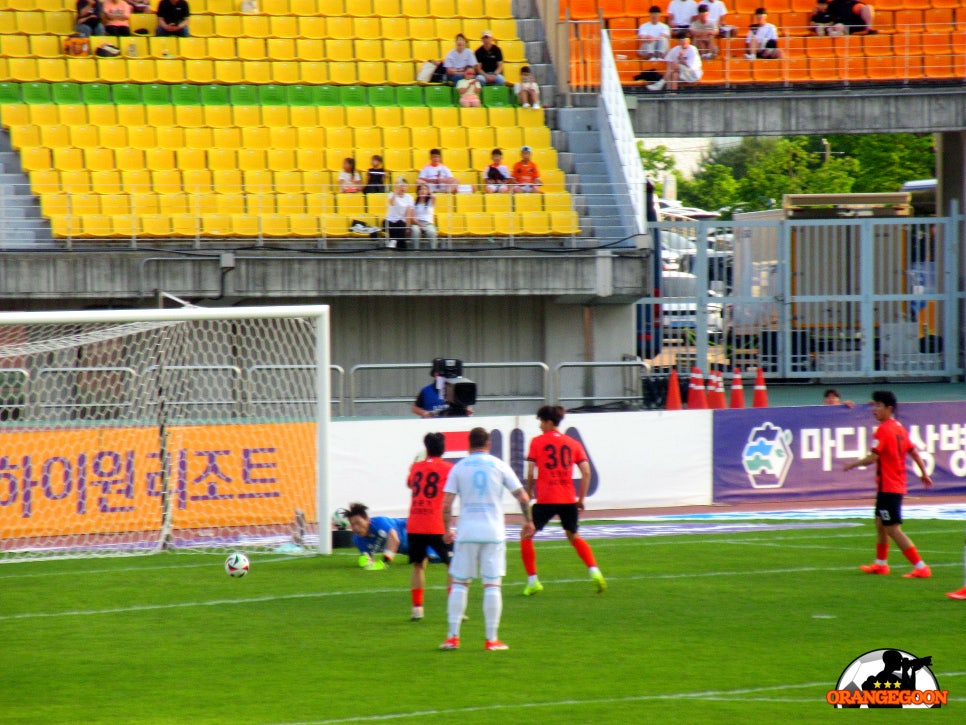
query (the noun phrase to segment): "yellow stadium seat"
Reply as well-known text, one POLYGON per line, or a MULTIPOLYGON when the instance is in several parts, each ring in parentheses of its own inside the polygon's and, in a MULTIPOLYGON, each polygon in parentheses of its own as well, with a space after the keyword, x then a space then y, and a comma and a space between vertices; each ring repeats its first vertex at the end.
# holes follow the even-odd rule
POLYGON ((354 149, 350 146, 346 147, 328 147, 325 151, 325 164, 324 169, 330 171, 336 172, 342 170, 344 159, 354 157, 354 149))
POLYGON ((331 126, 326 129, 326 147, 333 148, 349 149, 354 147, 354 141, 352 123, 345 126, 335 127, 331 126))
POLYGON ((243 82, 243 65, 241 61, 231 60, 216 60, 214 63, 214 73, 221 83, 228 84, 238 84, 243 82))
POLYGON ((21 166, 25 172, 47 170, 52 168, 52 161, 51 150, 43 147, 33 147, 24 149, 20 153, 21 166))
POLYGON ((71 198, 65 193, 45 193, 40 196, 40 206, 42 215, 46 217, 59 216, 63 216, 69 214, 71 209, 71 198))
POLYGON ((208 191, 204 191, 200 193, 192 193, 189 198, 189 205, 192 212, 201 215, 216 214, 220 213, 218 196, 221 195, 208 191))
POLYGON ((175 151, 171 149, 151 148, 142 151, 144 158, 145 168, 154 171, 169 170, 173 170, 177 168, 175 158, 175 151))
MULTIPOLYGON (((374 118, 373 125, 388 130, 395 130, 403 127, 403 121, 402 108, 398 106, 378 106, 373 108, 373 114, 374 118)), ((408 129, 406 130, 409 138, 408 129)))
POLYGON ((59 193, 63 191, 60 186, 60 172, 56 170, 37 170, 29 173, 31 188, 35 194, 59 193))
POLYGON ((429 126, 431 123, 430 108, 421 106, 419 107, 404 107, 401 109, 402 115, 402 125, 412 129, 429 126))
POLYGON ((154 59, 146 58, 133 58, 126 61, 126 69, 122 66, 125 61, 118 59, 106 59, 99 60, 99 66, 102 70, 102 79, 116 82, 130 80, 142 83, 153 83, 158 81, 157 67, 154 59), (109 77, 105 75, 104 70, 113 72, 109 77))
POLYGON ((156 69, 158 82, 178 84, 186 82, 185 69, 185 65, 183 61, 179 59, 160 59, 154 61, 156 69))
POLYGON ((37 70, 40 80, 48 82, 66 82, 69 78, 68 72, 65 60, 61 58, 39 58, 37 61, 37 70))
POLYGON ((108 170, 116 169, 115 162, 114 150, 102 147, 88 147, 83 150, 84 163, 85 167, 93 171, 108 170))
POLYGON ((259 217, 255 214, 238 214, 230 216, 230 227, 232 235, 240 237, 255 237, 259 236, 259 217))
POLYGON ((300 63, 289 61, 276 61, 271 64, 271 79, 273 83, 288 84, 298 84, 301 80, 301 72, 300 63))
POLYGON ((31 123, 39 126, 46 125, 55 125, 61 123, 60 110, 59 106, 53 104, 46 103, 42 104, 31 104, 24 107, 27 111, 28 118, 27 123, 31 123))
POLYGON ((171 235, 172 229, 171 218, 165 214, 156 213, 156 214, 149 213, 140 215, 139 220, 140 221, 139 232, 140 236, 157 237, 166 237, 171 235))
POLYGON ((266 164, 268 169, 278 172, 283 171, 293 171, 297 169, 295 149, 285 149, 271 148, 266 151, 266 164))
POLYGON ((242 147, 242 137, 240 128, 231 126, 230 123, 222 127, 213 127, 212 132, 213 145, 212 150, 221 149, 231 151, 242 147))
POLYGON ((394 85, 404 85, 411 84, 415 78, 417 71, 415 62, 410 61, 393 61, 391 60, 385 63, 386 77, 387 83, 394 85))
POLYGON ((302 237, 315 237, 319 236, 319 220, 318 216, 310 214, 298 213, 290 215, 289 220, 292 235, 302 237))
POLYGON ((371 215, 384 215, 388 208, 388 203, 389 193, 370 193, 365 195, 366 199, 366 203, 367 213, 371 215))
POLYGON ((328 60, 336 62, 350 62, 355 60, 355 53, 352 39, 341 37, 335 37, 325 40, 325 53, 328 60))
POLYGON ((580 233, 579 217, 575 211, 571 209, 569 210, 551 212, 551 230, 554 234, 573 235, 580 233))
MULTIPOLYGON (((326 23, 326 33, 327 37, 338 40, 350 40, 354 37, 353 17, 334 17, 328 16, 326 23)), ((356 12, 355 7, 352 12, 356 12)))
MULTIPOLYGON (((175 55, 179 56, 185 59, 193 59, 204 58, 208 56, 207 45, 207 38, 193 37, 182 38, 178 37, 176 40, 178 44, 178 51, 175 55)), ((146 42, 150 39, 133 36, 130 41, 136 44, 139 42, 146 42)), ((139 48, 139 55, 144 55, 148 53, 148 49, 144 48, 143 50, 139 48)), ((127 49, 128 40, 125 40, 125 52, 127 49)))
POLYGON ((517 115, 517 108, 491 108, 487 109, 488 124, 492 127, 496 128, 514 126, 518 126, 517 115))
POLYGON ((454 18, 438 18, 435 22, 436 31, 435 36, 444 40, 444 48, 446 52, 453 47, 452 42, 455 37, 458 33, 463 33, 468 38, 470 43, 474 42, 473 40, 476 35, 472 33, 465 27, 469 23, 462 19, 454 18))
POLYGON ((437 213, 438 228, 441 235, 446 236, 466 236, 466 231, 465 216, 451 212, 437 213))
POLYGON ((388 148, 383 152, 384 162, 384 166, 392 172, 407 172, 415 168, 413 163, 411 150, 407 148, 388 148))
MULTIPOLYGON (((323 149, 326 145, 326 133, 323 127, 320 126, 316 127, 301 127, 297 128, 298 142, 298 146, 303 149, 323 149)), ((335 124, 339 126, 343 124, 335 124)))
POLYGON ((91 188, 94 193, 105 194, 116 194, 122 192, 120 172, 113 170, 106 170, 104 171, 91 171, 91 188))
POLYGON ((522 234, 545 236, 551 234, 550 216, 548 212, 533 212, 522 216, 522 234))
POLYGON ((565 176, 563 172, 556 168, 542 167, 540 174, 544 192, 565 191, 565 176))
POLYGON ((295 54, 298 59, 304 61, 322 61, 327 59, 324 41, 313 39, 300 38, 295 41, 295 54))
POLYGON ((357 127, 354 131, 354 145, 358 148, 382 148, 383 144, 383 138, 382 129, 374 127, 357 127))
POLYGON ((153 36, 148 38, 148 55, 157 58, 176 57, 181 55, 178 37, 168 36, 153 36))
POLYGON ((434 107, 430 109, 431 119, 431 125, 441 128, 447 126, 461 125, 460 109, 455 107, 434 107))
POLYGON ((324 38, 328 36, 327 21, 326 17, 321 17, 299 16, 299 35, 303 38, 315 41, 324 38))
MULTIPOLYGON (((40 56, 44 54, 36 52, 33 48, 36 40, 46 40, 54 36, 35 36, 31 37, 25 35, 3 34, 0 37, 0 54, 9 58, 25 58, 31 56, 40 56)), ((58 55, 62 54, 62 49, 58 47, 58 55)))
MULTIPOLYGON (((517 116, 517 122, 521 127, 528 128, 534 128, 545 127, 544 114, 544 110, 525 109, 521 109, 517 116)), ((491 111, 502 110, 504 109, 490 109, 491 111)))
POLYGON ((261 106, 232 106, 232 116, 234 125, 244 128, 244 127, 257 126, 261 125, 261 106))
POLYGON ((259 216, 261 229, 260 230, 263 235, 274 237, 285 237, 291 234, 290 226, 287 215, 276 213, 259 216))
MULTIPOLYGON (((317 0, 289 0, 290 10, 292 14, 298 16, 313 15, 319 13, 319 6, 317 0)), ((341 10, 340 12, 335 14, 341 14, 341 10)))
POLYGON ((484 210, 483 194, 477 193, 469 194, 456 194, 456 212, 463 214, 471 214, 482 213, 484 210))
MULTIPOLYGON (((315 170, 313 171, 304 171, 302 175, 303 177, 303 186, 308 194, 321 192, 332 193, 333 186, 332 182, 335 177, 332 172, 325 170, 315 170)), ((309 201, 309 197, 307 195, 307 205, 309 201)))
POLYGON ((328 213, 319 217, 321 232, 323 236, 336 238, 348 236, 348 223, 345 217, 337 213, 328 213))
POLYGON ((202 106, 174 106, 175 123, 183 127, 196 127, 207 126, 202 106))
POLYGON ((324 84, 329 82, 329 63, 317 61, 303 61, 299 64, 300 76, 300 82, 310 84, 324 84))
MULTIPOLYGON (((145 125, 132 125, 127 128, 130 145, 134 148, 145 150, 158 146, 158 136, 157 131, 153 126, 145 125)), ((180 140, 183 142, 183 135, 180 140)))
POLYGON ((90 178, 90 173, 84 168, 79 170, 68 170, 61 172, 60 177, 61 186, 67 193, 74 194, 91 193, 90 178))
POLYGON ((114 236, 129 236, 133 237, 137 236, 140 225, 140 219, 138 215, 127 212, 126 213, 112 214, 110 216, 114 236))
POLYGON ((114 155, 116 168, 122 171, 125 170, 142 169, 146 167, 146 158, 143 150, 126 147, 114 149, 114 155))
POLYGON ((242 71, 243 79, 246 83, 257 84, 267 84, 271 82, 271 71, 272 63, 265 61, 243 61, 242 66, 242 71))
POLYGON ((265 105, 261 107, 262 126, 275 126, 279 125, 288 126, 290 122, 289 106, 265 105))
MULTIPOLYGON (((301 194, 304 190, 303 172, 297 170, 286 170, 282 171, 275 171, 273 175, 273 180, 275 191, 279 194, 291 194, 289 193, 301 194)), ((280 197, 276 197, 276 203, 280 197)))
POLYGON ((130 208, 132 213, 138 215, 159 213, 160 208, 157 194, 150 192, 131 192, 127 190, 127 182, 122 171, 122 186, 124 186, 130 200, 130 208))
POLYGON ((30 116, 32 110, 36 104, 31 104, 13 103, 0 106, 0 117, 3 127, 8 128, 15 126, 20 126, 31 123, 30 116))
POLYGON ((388 125, 379 123, 378 113, 377 115, 377 126, 381 127, 382 131, 382 141, 386 149, 396 148, 408 150, 412 148, 412 134, 409 128, 404 127, 400 125, 388 125))
POLYGON ((202 106, 204 125, 217 129, 231 126, 233 122, 232 107, 227 105, 223 106, 219 105, 202 106))
POLYGON ((339 213, 341 214, 355 217, 366 213, 365 198, 366 195, 359 193, 339 193, 335 195, 336 199, 336 207, 339 213))
MULTIPOLYGON (((267 15, 244 15, 241 19, 242 31, 238 35, 243 37, 264 38, 269 38, 273 36, 270 20, 267 15)), ((218 20, 216 20, 216 29, 218 26, 218 20)))
POLYGON ((196 215, 192 213, 180 213, 168 215, 171 221, 171 236, 190 237, 198 237, 202 232, 202 220, 196 215))
POLYGON ((36 147, 41 146, 41 142, 40 127, 33 124, 14 125, 10 129, 11 145, 14 150, 19 150, 23 148, 36 147))
POLYGON ((495 128, 484 126, 465 129, 466 138, 467 140, 466 145, 471 148, 478 149, 484 149, 490 151, 497 145, 495 128))
POLYGON ((409 19, 405 16, 388 13, 383 10, 381 21, 381 37, 388 40, 395 39, 410 39, 409 19))
POLYGON ((246 197, 246 205, 247 213, 255 215, 266 214, 275 212, 275 204, 274 183, 264 189, 249 193, 246 197))
POLYGON ((194 213, 189 203, 190 195, 179 191, 167 191, 158 194, 159 208, 161 213, 172 215, 194 213))
MULTIPOLYGON (((522 229, 522 221, 517 214, 511 213, 499 213, 494 215, 494 230, 496 235, 505 236, 514 236, 521 233, 522 229)), ((491 194, 490 197, 500 197, 505 196, 502 194, 491 194)))
POLYGON ((279 61, 292 61, 298 58, 295 40, 291 38, 269 38, 266 43, 266 54, 268 59, 279 61))
POLYGON ((205 51, 204 56, 214 60, 232 60, 237 58, 236 45, 236 38, 217 38, 213 37, 203 39, 205 42, 205 51))
POLYGON ((299 145, 298 129, 291 126, 273 125, 269 125, 269 129, 270 147, 277 149, 296 149, 299 145))
POLYGON ((178 149, 175 153, 177 167, 183 171, 203 169, 207 168, 207 149, 191 148, 178 149))
MULTIPOLYGON (((439 130, 439 143, 442 148, 467 148, 467 130, 460 126, 452 126, 450 127, 444 127, 439 130)), ((483 144, 484 147, 490 144, 483 144)))
POLYGON ((296 149, 296 163, 298 168, 304 171, 319 170, 325 168, 325 152, 324 148, 317 147, 313 148, 302 148, 296 149))
POLYGON ((514 208, 516 212, 525 214, 544 211, 544 194, 535 193, 519 193, 513 195, 514 208))
POLYGON ((422 150, 427 153, 427 157, 420 164, 428 163, 428 150, 440 146, 439 130, 434 126, 429 126, 425 127, 412 127, 413 148, 422 150))
POLYGON ((208 167, 213 171, 231 170, 237 167, 237 148, 224 148, 216 145, 207 151, 207 157, 208 167))
POLYGON ((122 127, 129 127, 142 126, 146 125, 147 121, 145 106, 139 104, 137 105, 120 105, 116 106, 117 120, 118 125, 122 127))
POLYGON ((319 216, 326 214, 334 213, 335 209, 334 197, 331 193, 325 192, 309 192, 305 194, 305 201, 307 213, 319 216))
POLYGON ((267 57, 267 52, 265 40, 260 38, 238 38, 236 41, 237 57, 242 60, 255 61, 265 60, 267 57))
POLYGON ((73 146, 70 136, 70 127, 57 123, 59 124, 43 125, 39 126, 40 134, 40 140, 43 145, 52 148, 73 146))
POLYGON ((240 193, 244 190, 242 173, 238 168, 229 170, 214 170, 212 174, 213 181, 213 185, 216 191, 223 193, 240 193))
POLYGON ((319 122, 318 108, 314 106, 291 106, 289 110, 290 121, 293 126, 298 127, 314 127, 318 126, 319 122))
MULTIPOLYGON (((296 193, 289 192, 278 194, 276 201, 276 207, 279 214, 296 214, 305 212, 305 195, 302 193, 296 193)), ((276 175, 276 185, 280 188, 277 179, 276 175)))
POLYGON ((503 16, 496 16, 490 15, 490 19, 487 23, 487 29, 491 30, 499 43, 502 40, 510 40, 518 38, 516 19, 509 15, 503 16))
MULTIPOLYGON (((329 81, 335 84, 346 85, 355 84, 358 80, 358 76, 356 64, 352 62, 330 62, 328 66, 329 81)), ((303 75, 303 82, 307 81, 303 75)))
POLYGON ((374 125, 375 119, 374 109, 368 106, 349 106, 345 108, 345 124, 351 128, 370 127, 374 125))
POLYGON ((384 55, 383 44, 382 39, 366 39, 362 40, 357 40, 353 41, 353 52, 354 56, 357 60, 368 61, 382 61, 387 59, 384 55))
POLYGON ((20 33, 29 34, 43 34, 47 32, 45 17, 48 13, 34 12, 16 12, 16 31, 20 33))
POLYGON ((35 82, 40 80, 36 59, 28 57, 10 57, 8 60, 9 76, 15 80, 23 82, 35 82))
POLYGON ((410 18, 420 18, 433 17, 430 9, 428 0, 401 0, 401 14, 410 18))
POLYGON ((238 160, 238 168, 245 172, 252 171, 266 170, 266 160, 265 149, 261 148, 253 148, 247 147, 242 149, 237 152, 238 160))
POLYGON ((98 67, 96 61, 92 58, 67 58, 66 60, 68 79, 73 82, 89 83, 94 82, 98 79, 98 67))
MULTIPOLYGON (((160 170, 151 172, 152 188, 154 192, 163 195, 180 194, 182 191, 182 176, 180 170, 160 170)), ((163 198, 161 199, 162 207, 162 212, 164 212, 163 198)))
POLYGON ((380 39, 384 37, 382 27, 381 17, 357 17, 353 19, 353 24, 352 37, 362 40, 380 39))
POLYGON ((246 150, 263 150, 271 148, 271 136, 269 128, 262 126, 247 126, 242 128, 242 148, 246 150))
POLYGON ((153 193, 153 179, 152 172, 140 169, 138 170, 121 170, 121 181, 123 192, 131 194, 142 194, 153 193))
POLYGON ((232 14, 238 12, 239 9, 237 3, 233 0, 203 0, 205 12, 211 13, 219 15, 224 14, 232 14))
POLYGON ((122 215, 131 213, 131 202, 130 195, 126 193, 120 192, 119 193, 103 194, 100 197, 102 213, 114 215, 122 215))
POLYGON ((547 212, 555 212, 572 211, 573 207, 571 195, 565 191, 547 192, 542 194, 544 201, 544 207, 547 212))
POLYGON ((209 60, 193 59, 185 60, 185 75, 189 83, 202 84, 212 83, 217 79, 213 61, 209 60))
MULTIPOLYGON (((264 35, 258 36, 253 36, 244 32, 242 22, 243 17, 236 15, 229 15, 214 15, 213 20, 214 30, 213 35, 220 37, 233 37, 237 38, 248 37, 265 37, 264 35)), ((191 19, 192 29, 194 31, 194 18, 191 19)), ((266 27, 267 29, 267 19, 264 19, 266 27)))
MULTIPOLYGON (((436 18, 451 18, 460 17, 457 7, 456 0, 429 0, 429 15, 436 18)), ((476 9, 469 15, 464 17, 478 17, 482 1, 476 3, 476 4, 476 9)))
POLYGON ((107 237, 111 236, 113 232, 112 218, 108 215, 94 214, 84 214, 81 216, 82 230, 81 236, 94 238, 107 237))
POLYGON ((85 169, 83 153, 81 149, 73 147, 52 148, 52 168, 62 171, 75 170, 85 169))
POLYGON ((444 160, 444 164, 448 166, 455 173, 472 168, 469 155, 469 149, 463 148, 457 149, 446 149, 443 155, 444 160))
POLYGON ((492 147, 486 147, 482 146, 478 147, 470 147, 471 157, 471 167, 476 170, 483 172, 491 162, 492 151, 492 147))
POLYGON ((387 77, 386 73, 387 69, 386 63, 382 61, 359 61, 357 64, 357 70, 359 82, 373 85, 387 83, 387 77))
POLYGON ((215 194, 216 212, 222 214, 245 214, 245 195, 238 193, 219 193, 215 194))
MULTIPOLYGON (((512 195, 508 193, 488 193, 483 195, 485 211, 495 215, 510 217, 512 216, 512 195)), ((457 195, 461 197, 466 195, 457 195)))
POLYGON ((166 126, 173 126, 175 123, 175 107, 170 105, 145 105, 145 114, 147 124, 157 127, 166 126))
POLYGON ((515 154, 523 145, 523 132, 521 128, 512 126, 510 127, 496 127, 496 146, 506 149, 515 154))
POLYGON ((113 105, 105 104, 93 104, 86 106, 87 114, 87 119, 92 125, 99 126, 114 126, 118 124, 117 107, 113 105))
POLYGON ((166 149, 175 150, 185 147, 186 143, 185 130, 179 127, 173 126, 161 126, 156 129, 157 139, 156 145, 160 148, 166 149))
POLYGON ((299 23, 297 18, 293 16, 281 16, 266 10, 265 12, 270 15, 270 36, 276 38, 294 38, 300 35, 299 23))
POLYGON ((537 126, 535 127, 523 127, 523 135, 524 143, 531 146, 535 149, 548 149, 552 147, 552 139, 550 129, 545 126, 537 126))

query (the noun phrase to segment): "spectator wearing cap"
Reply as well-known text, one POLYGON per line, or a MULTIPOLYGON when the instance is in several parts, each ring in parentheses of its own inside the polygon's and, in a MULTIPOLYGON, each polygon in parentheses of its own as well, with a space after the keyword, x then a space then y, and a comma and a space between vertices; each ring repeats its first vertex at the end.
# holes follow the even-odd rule
POLYGON ((649 11, 650 21, 640 25, 637 31, 637 37, 640 42, 637 53, 642 58, 646 60, 663 58, 669 47, 671 32, 669 26, 661 21, 661 8, 655 5, 650 7, 649 11))
POLYGON ((481 37, 482 45, 476 50, 475 55, 479 74, 477 79, 484 85, 504 86, 506 82, 503 72, 504 63, 502 50, 496 45, 491 31, 484 30, 481 37))
POLYGON ((755 21, 750 27, 746 40, 746 58, 750 60, 759 59, 782 59, 782 53, 778 46, 778 35, 776 26, 767 22, 767 10, 763 7, 758 7, 755 12, 755 21))
POLYGON ((691 23, 697 14, 697 3, 693 0, 671 0, 667 8, 668 24, 671 27, 672 37, 679 39, 689 31, 691 23))
POLYGON ((703 71, 701 57, 696 48, 691 43, 690 33, 679 38, 679 45, 671 49, 665 57, 667 67, 664 78, 650 84, 646 88, 651 91, 659 91, 666 87, 672 91, 677 91, 679 82, 690 83, 697 82, 701 78, 703 71))
POLYGON ((528 145, 521 147, 521 160, 514 164, 511 175, 515 182, 510 189, 515 193, 521 192, 526 193, 537 192, 542 183, 539 177, 539 171, 536 164, 532 160, 532 148, 528 145))
POLYGON ((716 57, 718 50, 715 40, 719 34, 718 24, 710 18, 709 4, 703 3, 698 6, 697 16, 691 24, 690 31, 693 43, 703 59, 711 59, 716 57))

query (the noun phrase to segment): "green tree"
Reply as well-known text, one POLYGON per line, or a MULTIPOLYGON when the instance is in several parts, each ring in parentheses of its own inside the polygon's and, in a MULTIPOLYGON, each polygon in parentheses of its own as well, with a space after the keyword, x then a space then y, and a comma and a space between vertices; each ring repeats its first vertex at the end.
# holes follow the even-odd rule
POLYGON ((645 148, 644 143, 639 140, 637 144, 645 174, 655 182, 656 191, 660 196, 663 192, 663 185, 659 182, 667 172, 674 172, 676 161, 674 157, 666 146, 661 145, 651 148, 645 148))
MULTIPOLYGON (((872 134, 868 135, 834 135, 826 138, 832 156, 853 157, 859 164, 853 191, 862 193, 898 191, 904 182, 916 179, 931 178, 935 176, 935 156, 934 141, 931 134, 872 134)), ((816 139, 820 144, 822 139, 816 139)))
POLYGON ((715 210, 733 207, 738 202, 738 183, 735 179, 731 168, 722 164, 712 163, 703 166, 693 179, 678 178, 678 195, 683 205, 715 210))
POLYGON ((807 137, 779 138, 772 152, 762 156, 748 168, 747 173, 739 182, 738 195, 741 203, 748 209, 764 209, 780 205, 782 196, 786 194, 821 193, 846 193, 851 192, 858 163, 850 157, 831 157, 809 151, 807 137))

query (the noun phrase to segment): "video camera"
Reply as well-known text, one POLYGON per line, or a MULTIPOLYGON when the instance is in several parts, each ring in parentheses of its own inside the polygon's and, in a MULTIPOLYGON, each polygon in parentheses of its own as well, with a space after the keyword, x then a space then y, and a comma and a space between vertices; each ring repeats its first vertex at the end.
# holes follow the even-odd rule
POLYGON ((925 656, 927 657, 913 659, 903 658, 902 665, 903 670, 907 669, 911 669, 915 672, 925 666, 930 667, 932 666, 932 656, 925 656))
POLYGON ((475 404, 477 387, 474 382, 462 376, 463 370, 463 364, 461 360, 448 358, 435 358, 432 362, 432 373, 440 375, 437 379, 437 389, 448 405, 447 409, 441 413, 442 416, 455 417, 468 415, 467 408, 475 404))

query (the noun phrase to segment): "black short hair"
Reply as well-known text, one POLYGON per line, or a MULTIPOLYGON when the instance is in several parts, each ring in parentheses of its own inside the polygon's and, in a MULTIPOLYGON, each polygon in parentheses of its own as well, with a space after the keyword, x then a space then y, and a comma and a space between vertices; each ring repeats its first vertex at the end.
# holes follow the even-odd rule
POLYGON ((537 418, 542 421, 551 421, 555 426, 559 425, 565 415, 566 411, 562 406, 558 406, 544 405, 537 412, 537 418))
POLYGON ((873 391, 871 398, 875 402, 880 403, 885 406, 892 408, 894 412, 897 408, 898 402, 896 396, 892 391, 884 390, 873 391))
POLYGON ((352 502, 346 510, 346 518, 351 518, 357 516, 367 519, 369 518, 368 513, 368 507, 361 503, 357 502, 352 502))
POLYGON ((757 15, 767 14, 767 10, 763 7, 760 7, 756 9, 754 14, 757 15))
POLYGON ((429 152, 430 157, 431 156, 436 155, 442 156, 442 151, 438 148, 431 148, 429 152))
POLYGON ((443 455, 445 451, 445 438, 443 434, 439 432, 427 433, 424 439, 424 445, 428 456, 435 457, 439 457, 443 455))
POLYGON ((483 427, 474 427, 469 434, 469 447, 473 449, 483 448, 489 443, 490 437, 488 432, 483 427))
POLYGON ((823 393, 823 398, 833 395, 836 397, 841 397, 839 391, 833 388, 829 388, 823 393))
POLYGON ((651 6, 648 12, 649 14, 652 13, 661 13, 662 9, 658 6, 654 5, 655 6, 651 6))

